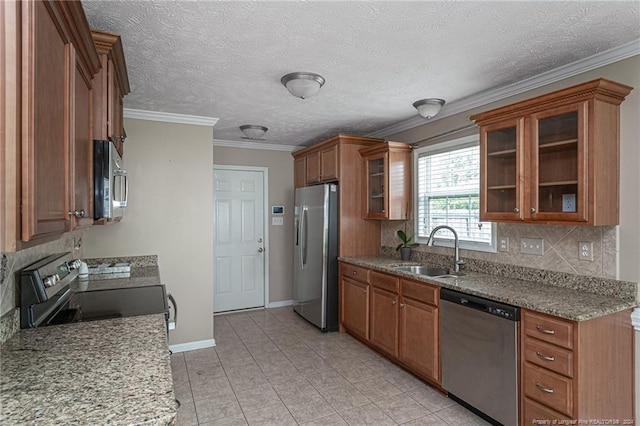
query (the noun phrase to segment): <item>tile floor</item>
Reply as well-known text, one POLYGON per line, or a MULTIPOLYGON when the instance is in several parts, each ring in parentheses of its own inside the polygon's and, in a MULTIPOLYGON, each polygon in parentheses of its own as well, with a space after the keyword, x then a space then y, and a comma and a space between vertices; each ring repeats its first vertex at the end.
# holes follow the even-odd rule
POLYGON ((347 335, 338 333, 321 333, 287 307, 215 316, 215 333, 216 347, 175 354, 171 357, 175 392, 182 405, 178 415, 178 425, 394 425, 398 424, 415 425, 473 426, 489 424, 347 335))

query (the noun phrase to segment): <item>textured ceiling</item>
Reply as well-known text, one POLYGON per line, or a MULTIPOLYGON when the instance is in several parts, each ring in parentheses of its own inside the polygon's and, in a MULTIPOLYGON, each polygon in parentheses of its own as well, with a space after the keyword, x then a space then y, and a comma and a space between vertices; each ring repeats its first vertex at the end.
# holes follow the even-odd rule
POLYGON ((439 97, 450 103, 482 91, 518 81, 640 38, 640 2, 512 2, 368 1, 364 2, 146 1, 82 1, 91 27, 122 34, 131 88, 124 105, 128 108, 220 118, 214 130, 216 139, 243 140, 238 127, 244 123, 268 126, 264 143, 306 145, 339 132, 367 134, 414 117, 413 101, 428 97, 439 97), (296 71, 319 72, 327 81, 317 96, 304 100, 292 97, 279 82, 282 75, 296 71))

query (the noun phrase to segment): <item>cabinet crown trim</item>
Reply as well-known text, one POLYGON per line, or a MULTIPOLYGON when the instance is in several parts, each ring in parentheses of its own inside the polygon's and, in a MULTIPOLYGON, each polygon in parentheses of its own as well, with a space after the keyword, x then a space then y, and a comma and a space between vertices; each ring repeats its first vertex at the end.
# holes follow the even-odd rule
POLYGON ((368 145, 376 145, 385 141, 382 139, 363 137, 354 135, 338 134, 328 139, 301 149, 292 153, 292 157, 297 158, 306 155, 310 153, 327 147, 336 144, 345 144, 368 145))
POLYGON ((470 120, 474 121, 478 125, 483 125, 531 114, 543 110, 595 98, 616 105, 620 105, 633 88, 604 78, 600 78, 595 80, 552 92, 545 95, 535 97, 505 106, 470 116, 470 120))
POLYGON ((129 93, 130 93, 130 88, 121 36, 107 32, 96 30, 92 30, 91 33, 98 53, 105 55, 111 54, 112 60, 116 70, 116 74, 120 84, 121 96, 123 97, 129 93))

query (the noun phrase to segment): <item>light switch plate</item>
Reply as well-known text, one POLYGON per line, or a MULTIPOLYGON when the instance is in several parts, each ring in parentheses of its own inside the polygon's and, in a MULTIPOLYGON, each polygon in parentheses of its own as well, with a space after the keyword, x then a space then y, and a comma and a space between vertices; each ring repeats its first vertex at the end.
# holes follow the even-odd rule
POLYGON ((523 254, 529 254, 542 256, 544 253, 544 240, 540 238, 520 238, 520 252, 523 254))
POLYGON ((498 250, 501 252, 508 252, 509 250, 509 238, 507 237, 500 237, 499 239, 498 250))
POLYGON ((593 261, 594 260, 593 255, 593 242, 579 242, 579 260, 589 261, 593 261))
POLYGON ((283 224, 283 217, 272 217, 272 225, 275 226, 282 226, 283 224))

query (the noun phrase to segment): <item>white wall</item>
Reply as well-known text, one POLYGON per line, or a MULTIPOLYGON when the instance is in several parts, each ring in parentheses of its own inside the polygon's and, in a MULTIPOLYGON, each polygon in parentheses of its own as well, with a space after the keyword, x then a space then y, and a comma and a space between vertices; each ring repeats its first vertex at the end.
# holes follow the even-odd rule
POLYGON ((134 119, 125 119, 125 126, 128 136, 124 148, 124 162, 130 179, 129 198, 130 202, 122 222, 108 226, 94 226, 84 234, 84 256, 89 257, 107 257, 157 254, 162 282, 175 297, 179 306, 178 328, 170 333, 170 345, 213 339, 213 277, 212 216, 213 210, 212 127, 167 123, 134 119))

